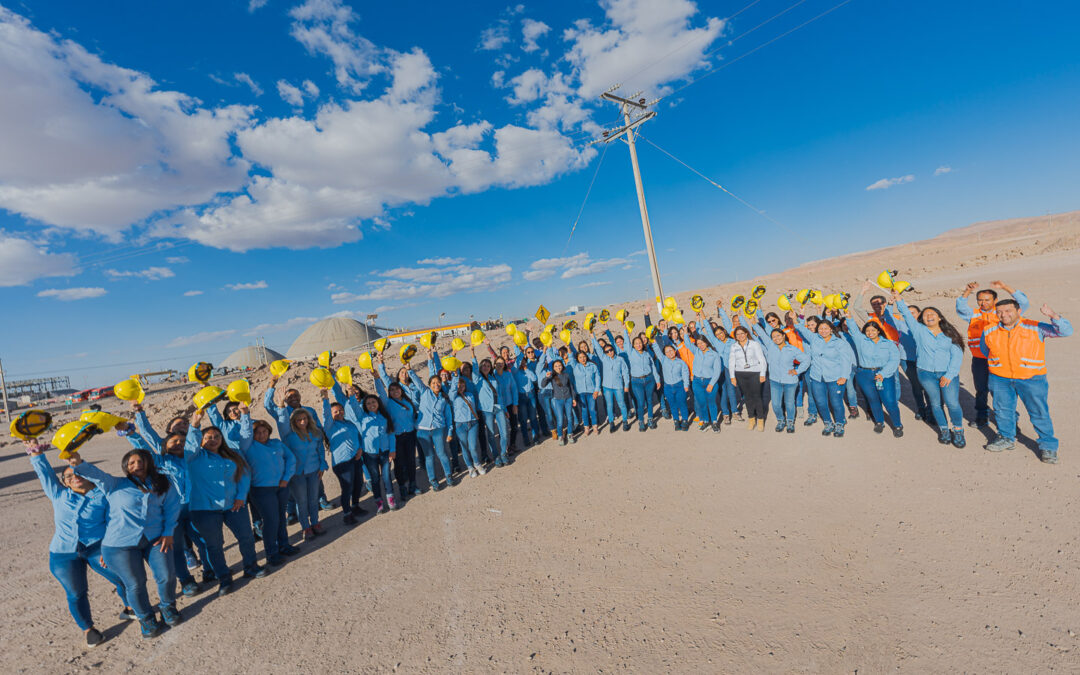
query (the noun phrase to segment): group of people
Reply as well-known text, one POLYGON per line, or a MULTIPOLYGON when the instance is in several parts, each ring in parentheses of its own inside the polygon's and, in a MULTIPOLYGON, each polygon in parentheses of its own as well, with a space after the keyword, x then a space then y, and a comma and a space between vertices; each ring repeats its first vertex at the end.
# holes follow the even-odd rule
POLYGON ((303 404, 298 389, 287 389, 279 403, 274 376, 262 402, 273 423, 253 419, 246 403, 215 404, 170 421, 161 437, 135 402, 133 422, 116 425, 132 446, 115 476, 73 454, 59 480, 36 440, 26 441, 33 466, 54 509, 56 531, 50 546, 50 570, 66 590, 70 612, 92 646, 101 642, 87 599, 87 568, 92 568, 112 583, 123 604, 122 618, 138 620, 145 638, 184 620, 176 604, 177 592, 189 597, 216 583, 219 597, 235 589, 224 551, 224 528, 236 537, 245 578, 259 578, 300 551, 290 540, 287 525, 298 522, 305 542, 325 534, 319 511, 326 506, 322 478, 329 468, 339 482, 344 525, 355 525, 363 514, 362 497, 370 489, 376 514, 396 509, 423 492, 416 478, 418 459, 433 492, 455 485, 455 471, 476 477, 510 463, 515 449, 526 449, 548 437, 564 445, 600 431, 605 416, 609 432, 656 429, 659 416, 673 420, 675 430, 719 431, 734 420, 764 432, 770 406, 779 432, 794 433, 806 400, 805 427, 823 421, 822 435, 843 438, 847 419, 865 411, 880 434, 888 424, 897 438, 905 433, 899 405, 902 379, 909 384, 915 418, 936 425, 940 443, 965 447, 958 379, 965 347, 971 349, 975 396, 975 426, 988 426, 991 395, 998 433, 985 449, 1003 451, 1015 445, 1017 397, 1023 401, 1036 431, 1043 462, 1057 463, 1057 444, 1047 406, 1045 338, 1071 335, 1071 323, 1043 304, 1044 323, 1023 317, 1027 296, 999 282, 977 292, 978 312, 968 308, 967 299, 979 286, 970 283, 957 300, 956 313, 969 322, 966 340, 937 308, 908 305, 897 293, 871 296, 869 312, 861 312, 862 293, 844 310, 826 310, 818 314, 728 312, 718 299, 715 322, 698 309, 696 320, 679 325, 645 316, 645 330, 632 335, 621 321, 616 332, 589 324, 585 339, 556 348, 550 336, 526 334, 525 347, 488 348, 488 357, 462 362, 428 351, 426 378, 419 375, 410 360, 391 377, 381 354, 376 357, 373 392, 352 381, 321 390, 321 414, 303 404), (157 587, 158 605, 151 605, 147 589, 147 565, 157 587), (265 565, 258 564, 255 540, 262 539, 265 565), (201 583, 191 574, 201 568, 201 583))

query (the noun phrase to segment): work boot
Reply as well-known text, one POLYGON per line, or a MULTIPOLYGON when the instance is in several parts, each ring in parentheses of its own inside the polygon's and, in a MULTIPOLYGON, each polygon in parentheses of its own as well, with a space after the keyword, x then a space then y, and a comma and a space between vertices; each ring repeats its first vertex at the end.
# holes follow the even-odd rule
POLYGON ((757 418, 753 417, 748 417, 747 422, 747 428, 750 430, 754 430, 757 424, 757 418))
POLYGON ((1051 464, 1058 464, 1058 456, 1056 450, 1045 450, 1041 452, 1040 460, 1044 463, 1051 464))
POLYGON ((955 448, 961 449, 966 446, 966 441, 964 437, 964 433, 962 429, 953 429, 951 433, 952 437, 952 443, 955 448))
POLYGON ((999 452, 1014 449, 1015 441, 1011 439, 1008 439, 998 434, 991 442, 984 446, 987 451, 994 452, 999 452))
POLYGON ((761 418, 757 420, 756 430, 763 433, 766 429, 766 422, 765 418, 761 418))

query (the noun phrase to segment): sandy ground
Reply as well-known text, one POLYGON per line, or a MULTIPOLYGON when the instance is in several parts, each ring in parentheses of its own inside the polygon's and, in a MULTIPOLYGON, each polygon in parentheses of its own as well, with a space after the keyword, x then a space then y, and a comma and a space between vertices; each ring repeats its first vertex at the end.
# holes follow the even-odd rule
MULTIPOLYGON (((825 438, 800 426, 795 437, 726 426, 721 435, 661 430, 600 435, 563 448, 548 442, 518 456, 513 466, 413 500, 405 508, 346 530, 336 509, 327 521, 329 534, 283 568, 219 601, 211 592, 179 603, 188 621, 153 641, 140 640, 137 626, 116 620, 119 603, 101 579, 91 574, 91 604, 109 642, 87 651, 46 565, 52 512, 19 445, 0 445, 0 542, 0 623, 6 672, 126 671, 154 666, 180 672, 415 672, 440 671, 832 672, 931 671, 1019 672, 1080 670, 1080 555, 1078 434, 1070 419, 1080 401, 1080 337, 1049 343, 1051 406, 1062 445, 1060 466, 1038 463, 1030 438, 1010 454, 995 455, 982 451, 983 435, 970 429, 966 450, 938 445, 932 430, 907 418, 907 437, 876 436, 864 419, 853 421, 845 439, 825 438)), ((831 290, 857 290, 857 281, 892 266, 918 285, 914 302, 934 304, 953 316, 951 293, 968 281, 1005 280, 1077 321, 1080 216, 1057 216, 1051 230, 1042 219, 978 225, 915 244, 833 260, 705 293, 732 295, 763 279, 775 293, 815 282, 831 290)), ((100 437, 87 446, 84 456, 114 471, 127 443, 100 437)), ((151 395, 146 404, 158 424, 192 392, 185 388, 151 395)), ((312 386, 304 384, 305 403, 315 401, 312 386)), ((261 394, 265 375, 254 375, 254 388, 261 394)), ((235 566, 240 556, 232 546, 226 552, 235 566)), ((327 491, 336 497, 336 481, 328 477, 327 491)), ((966 364, 960 380, 971 389, 966 364)), ((1032 430, 1022 413, 1021 433, 1032 430)))

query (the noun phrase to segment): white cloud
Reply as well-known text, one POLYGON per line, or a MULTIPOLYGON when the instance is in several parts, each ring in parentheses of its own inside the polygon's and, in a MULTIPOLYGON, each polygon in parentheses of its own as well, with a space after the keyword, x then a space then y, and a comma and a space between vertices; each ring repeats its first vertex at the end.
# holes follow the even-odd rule
POLYGON ((191 262, 187 257, 179 256, 166 257, 166 262, 172 264, 185 264, 191 262))
POLYGON ((182 294, 186 297, 193 297, 198 296, 203 294, 203 290, 189 290, 182 294))
POLYGON ((248 7, 249 13, 253 13, 267 4, 269 0, 249 0, 248 7))
POLYGON ((459 293, 492 290, 510 281, 512 276, 512 268, 506 264, 487 266, 470 266, 457 264, 441 267, 407 268, 396 268, 376 273, 382 279, 367 281, 369 291, 362 293, 343 292, 331 294, 331 299, 336 305, 364 300, 386 300, 445 297, 459 293))
POLYGON ((246 73, 238 72, 234 74, 234 78, 239 82, 249 87, 249 88, 256 97, 260 96, 264 93, 261 87, 246 73))
POLYGON ((334 65, 334 74, 339 84, 349 90, 359 93, 366 85, 370 77, 384 70, 379 50, 372 42, 354 32, 351 26, 357 19, 350 7, 344 5, 338 0, 309 0, 289 11, 292 19, 291 35, 311 53, 328 57, 334 65))
POLYGON ((299 107, 303 105, 303 92, 297 87, 289 83, 285 80, 278 80, 276 86, 280 97, 287 103, 295 107, 299 107))
POLYGON ((641 249, 633 252, 629 253, 626 257, 630 258, 647 255, 647 249, 641 249))
POLYGON ((936 168, 933 175, 936 176, 947 174, 953 171, 951 167, 947 165, 943 165, 936 168))
POLYGON ((437 258, 427 258, 416 261, 418 265, 429 265, 444 266, 461 264, 464 260, 464 258, 441 257, 437 258))
POLYGON ((141 278, 152 281, 175 277, 175 273, 169 268, 152 266, 144 270, 136 271, 120 271, 113 269, 109 269, 105 270, 104 274, 111 279, 116 280, 123 278, 141 278))
POLYGON ((481 34, 478 49, 485 51, 496 51, 502 48, 510 41, 508 25, 504 22, 500 23, 486 29, 481 34))
POLYGON ((909 183, 915 180, 915 176, 911 174, 893 178, 883 178, 873 183, 865 188, 868 191, 884 189, 897 185, 909 183))
POLYGON ((541 21, 526 18, 522 20, 523 48, 524 52, 531 52, 536 51, 539 47, 537 43, 538 39, 550 31, 550 27, 541 21))
POLYGON ((549 258, 539 259, 530 264, 530 269, 524 272, 522 276, 527 281, 537 281, 549 278, 561 271, 560 278, 566 279, 586 275, 602 273, 620 266, 624 266, 630 263, 629 259, 621 257, 593 260, 586 251, 569 257, 549 258))
POLYGON ((599 287, 608 285, 612 284, 612 281, 595 281, 593 282, 586 283, 576 287, 582 289, 586 288, 599 287))
POLYGON ((167 348, 174 348, 204 343, 215 342, 233 335, 237 332, 234 328, 228 330, 200 332, 190 336, 176 337, 164 346, 167 348))
POLYGON ((78 270, 75 256, 68 254, 51 254, 46 249, 27 240, 8 235, 0 231, 0 287, 21 286, 39 278, 75 275, 78 270))
POLYGON ((255 282, 230 284, 226 284, 225 288, 227 289, 236 291, 241 290, 251 290, 268 288, 267 282, 263 280, 255 282))
POLYGON ((258 325, 243 333, 243 336, 248 337, 262 335, 268 333, 279 332, 291 329, 296 327, 309 325, 319 320, 319 318, 305 317, 296 317, 280 323, 266 323, 258 325))
POLYGON ((70 301, 93 298, 99 297, 105 295, 107 291, 103 288, 97 287, 75 287, 77 288, 57 289, 49 289, 43 290, 37 293, 37 297, 51 297, 63 301, 70 301))

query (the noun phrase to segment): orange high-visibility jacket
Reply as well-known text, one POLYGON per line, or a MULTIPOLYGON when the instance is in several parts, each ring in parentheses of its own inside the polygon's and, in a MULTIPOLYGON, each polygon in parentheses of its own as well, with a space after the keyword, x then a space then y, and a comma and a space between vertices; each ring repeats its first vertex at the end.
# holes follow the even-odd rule
MULTIPOLYGON (((872 312, 869 314, 868 321, 875 323, 884 336, 895 343, 899 343, 899 331, 893 326, 879 318, 877 315, 872 312)), ((903 318, 894 314, 894 318, 901 322, 903 318)))
POLYGON ((998 376, 1013 379, 1026 379, 1047 373, 1045 359, 1045 342, 1040 332, 1038 322, 1033 320, 1021 318, 1010 330, 1005 328, 995 319, 994 325, 987 327, 981 335, 981 343, 986 346, 989 371, 998 376))
POLYGON ((985 331, 999 323, 999 318, 995 310, 985 312, 979 312, 969 321, 968 328, 968 345, 973 358, 988 358, 980 349, 980 341, 985 331))

